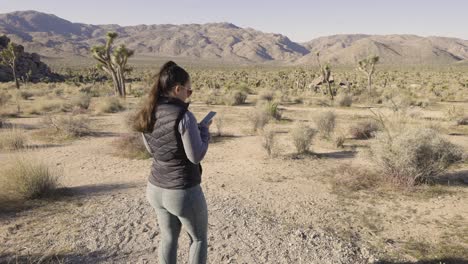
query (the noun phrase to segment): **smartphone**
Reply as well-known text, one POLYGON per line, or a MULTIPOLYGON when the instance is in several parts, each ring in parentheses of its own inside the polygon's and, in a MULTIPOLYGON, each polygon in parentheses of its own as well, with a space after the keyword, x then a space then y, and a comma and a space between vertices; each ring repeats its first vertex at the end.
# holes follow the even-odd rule
POLYGON ((207 124, 213 119, 216 114, 216 112, 212 111, 210 111, 203 119, 200 123, 207 124))

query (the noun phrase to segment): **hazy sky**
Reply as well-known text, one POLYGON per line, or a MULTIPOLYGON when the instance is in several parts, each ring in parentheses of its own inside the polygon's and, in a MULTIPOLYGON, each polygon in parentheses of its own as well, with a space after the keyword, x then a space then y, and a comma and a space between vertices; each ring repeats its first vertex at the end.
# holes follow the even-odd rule
POLYGON ((54 14, 60 17, 71 21, 92 24, 115 24, 126 25, 149 24, 175 24, 221 22, 230 22, 242 27, 251 27, 266 32, 272 32, 284 34, 294 41, 307 41, 320 36, 348 33, 387 34, 408 34, 446 36, 468 39, 468 0, 318 0, 285 0, 281 1, 247 0, 206 0, 202 1, 190 0, 168 0, 164 1, 156 0, 65 0, 0 0, 0 13, 22 10, 35 10, 54 14))

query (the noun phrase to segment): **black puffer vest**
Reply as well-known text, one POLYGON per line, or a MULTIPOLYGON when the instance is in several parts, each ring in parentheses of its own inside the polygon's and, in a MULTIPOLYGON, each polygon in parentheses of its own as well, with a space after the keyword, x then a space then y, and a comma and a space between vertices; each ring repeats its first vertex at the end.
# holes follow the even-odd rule
POLYGON ((187 158, 181 137, 178 127, 180 121, 188 110, 188 104, 176 98, 165 97, 161 97, 158 101, 156 113, 156 119, 153 132, 150 134, 145 134, 148 144, 153 153, 153 162, 149 178, 149 182, 159 187, 169 189, 186 189, 201 183, 201 164, 194 164, 187 158))

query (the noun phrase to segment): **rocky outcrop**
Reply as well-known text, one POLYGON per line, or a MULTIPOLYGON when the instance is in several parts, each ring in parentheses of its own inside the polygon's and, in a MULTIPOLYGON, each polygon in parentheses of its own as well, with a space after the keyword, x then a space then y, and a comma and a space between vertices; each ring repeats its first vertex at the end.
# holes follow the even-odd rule
MULTIPOLYGON (((59 81, 64 79, 58 74, 52 72, 48 66, 40 60, 40 56, 36 53, 29 53, 24 51, 24 47, 18 44, 17 51, 20 55, 17 61, 16 69, 18 78, 21 80, 32 82, 46 81, 59 81)), ((0 65, 0 82, 13 81, 13 77, 12 72, 10 67, 5 65, 0 65)), ((0 51, 7 47, 7 46, 10 41, 8 37, 4 36, 0 36, 0 51)))

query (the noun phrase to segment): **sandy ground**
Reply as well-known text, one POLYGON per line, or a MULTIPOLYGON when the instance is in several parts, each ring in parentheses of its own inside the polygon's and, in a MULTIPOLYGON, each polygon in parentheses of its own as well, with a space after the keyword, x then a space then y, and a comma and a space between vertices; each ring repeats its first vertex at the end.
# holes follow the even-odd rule
MULTIPOLYGON (((315 110, 302 107, 289 107, 284 113, 285 121, 278 125, 280 157, 270 159, 261 145, 261 138, 248 132, 247 115, 251 107, 216 107, 217 111, 224 113, 225 123, 224 134, 230 135, 218 139, 210 145, 208 153, 203 162, 204 171, 202 187, 205 193, 209 209, 209 263, 376 263, 382 254, 395 252, 414 239, 427 239, 433 243, 467 232, 468 203, 466 186, 454 186, 452 194, 421 199, 402 196, 390 199, 362 192, 357 199, 334 193, 325 176, 327 171, 341 164, 363 162, 355 151, 335 149, 326 143, 313 145, 313 151, 323 154, 321 158, 307 157, 293 159, 288 156, 293 150, 285 132, 292 123, 288 119, 309 121, 315 110)), ((122 120, 123 114, 93 116, 93 125, 100 134, 75 141, 32 150, 31 155, 38 157, 63 172, 60 182, 70 190, 67 195, 55 201, 33 201, 26 210, 4 214, 0 218, 0 262, 6 262, 16 258, 22 261, 29 257, 54 256, 66 263, 157 263, 159 232, 154 211, 146 201, 145 190, 151 160, 131 160, 114 156, 113 140, 125 130, 122 120)), ((366 109, 336 109, 339 120, 347 120, 348 116, 370 115, 366 109)), ((179 261, 186 264, 189 240, 185 232, 179 240, 179 261)), ((211 107, 193 104, 192 108, 200 119, 211 107)), ((35 125, 39 119, 15 119, 16 123, 35 125)), ((459 144, 468 147, 467 135, 454 137, 459 144)), ((0 159, 7 160, 9 155, 2 153, 0 159)), ((404 259, 415 260, 407 255, 400 255, 404 259)), ((463 174, 468 168, 458 168, 463 174)), ((456 243, 468 243, 457 238, 456 243)))

